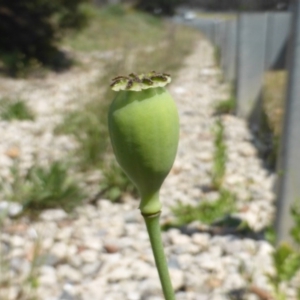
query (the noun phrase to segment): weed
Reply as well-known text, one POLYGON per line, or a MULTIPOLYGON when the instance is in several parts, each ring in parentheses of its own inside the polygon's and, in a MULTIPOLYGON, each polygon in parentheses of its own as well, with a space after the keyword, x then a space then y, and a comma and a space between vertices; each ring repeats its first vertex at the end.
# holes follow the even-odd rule
POLYGON ((217 114, 233 114, 235 108, 235 104, 236 102, 234 98, 235 97, 230 97, 230 98, 224 101, 219 102, 216 106, 215 109, 217 114))
POLYGON ((291 210, 291 214, 293 218, 294 222, 294 225, 292 229, 291 230, 291 235, 296 244, 300 247, 300 205, 298 202, 298 204, 293 206, 291 210))
MULTIPOLYGON (((291 215, 294 221, 294 225, 291 230, 290 234, 294 243, 293 246, 286 243, 282 243, 278 245, 272 255, 273 263, 275 272, 271 274, 266 274, 273 289, 273 293, 276 300, 288 300, 286 293, 282 290, 281 285, 284 283, 290 284, 289 283, 300 269, 300 253, 299 249, 300 243, 300 207, 299 202, 296 201, 296 204, 292 207, 291 211, 291 215)), ((276 240, 276 236, 277 235, 273 234, 272 242, 274 243, 276 240)), ((300 299, 300 288, 298 288, 298 299, 300 299)))
POLYGON ((41 240, 38 239, 34 241, 32 249, 32 258, 29 272, 23 275, 21 280, 16 278, 13 269, 16 268, 11 265, 12 261, 11 252, 14 248, 10 248, 7 244, 2 244, 5 246, 0 248, 0 296, 1 300, 8 300, 12 298, 9 292, 16 283, 19 287, 17 298, 12 299, 29 300, 37 300, 36 293, 37 289, 39 285, 38 280, 38 273, 39 261, 41 250, 41 240))
POLYGON ((33 112, 32 112, 24 101, 20 99, 14 100, 7 98, 2 98, 0 101, 0 116, 3 120, 7 120, 8 121, 16 119, 17 120, 34 120, 34 116, 33 112))
POLYGON ((6 195, 9 200, 17 202, 23 205, 24 211, 33 215, 41 210, 51 208, 59 207, 65 209, 66 211, 70 211, 84 199, 84 195, 77 182, 68 175, 66 165, 58 161, 51 163, 49 168, 38 166, 33 166, 27 173, 25 177, 21 177, 16 164, 12 170, 14 180, 11 186, 10 192, 6 192, 6 195))
POLYGON ((213 162, 213 175, 212 177, 214 189, 215 188, 220 190, 225 172, 226 158, 227 160, 226 150, 226 146, 223 139, 224 133, 224 127, 220 119, 218 119, 216 123, 215 130, 215 138, 214 142, 215 148, 213 162))
POLYGON ((283 300, 287 299, 285 293, 281 290, 280 286, 282 282, 287 282, 291 280, 295 275, 300 268, 300 253, 295 251, 290 245, 286 244, 280 244, 276 249, 273 254, 273 262, 275 270, 275 274, 267 274, 270 283, 273 287, 276 300, 283 300))
POLYGON ((235 210, 235 196, 230 192, 226 190, 221 190, 219 198, 215 201, 212 202, 204 201, 200 203, 196 206, 186 205, 180 203, 177 207, 173 207, 172 210, 176 218, 176 225, 180 225, 179 226, 190 223, 194 221, 200 221, 206 224, 211 224, 215 221, 231 213, 235 210))
POLYGON ((101 195, 106 198, 114 202, 120 200, 122 195, 126 193, 133 195, 137 197, 138 193, 136 188, 117 164, 116 162, 111 162, 103 171, 103 179, 100 185, 101 195))
POLYGON ((217 46, 215 46, 214 49, 214 60, 216 65, 219 66, 221 62, 221 51, 219 47, 217 46))

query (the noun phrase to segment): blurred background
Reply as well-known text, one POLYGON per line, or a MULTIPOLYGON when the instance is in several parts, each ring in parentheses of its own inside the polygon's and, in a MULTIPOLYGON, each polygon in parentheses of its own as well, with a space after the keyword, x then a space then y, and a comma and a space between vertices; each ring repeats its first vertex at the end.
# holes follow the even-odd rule
POLYGON ((1 60, 4 66, 12 73, 17 72, 17 69, 34 61, 56 68, 62 68, 67 66, 68 62, 63 60, 62 53, 59 54, 59 48, 57 42, 70 33, 69 30, 76 31, 83 30, 95 17, 96 11, 108 6, 113 6, 116 11, 118 10, 117 6, 123 5, 132 7, 159 16, 171 16, 175 14, 180 7, 188 7, 196 10, 211 11, 254 11, 277 10, 287 10, 289 6, 289 1, 270 0, 266 1, 252 0, 235 1, 231 0, 217 1, 185 1, 181 0, 167 1, 90 1, 86 0, 70 1, 41 1, 16 2, 15 3, 5 2, 1 4, 1 60))

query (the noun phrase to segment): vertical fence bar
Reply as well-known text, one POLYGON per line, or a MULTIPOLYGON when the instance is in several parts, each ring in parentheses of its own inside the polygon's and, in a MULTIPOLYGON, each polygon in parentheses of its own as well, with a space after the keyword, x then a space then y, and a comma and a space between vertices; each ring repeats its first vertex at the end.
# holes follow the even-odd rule
POLYGON ((221 45, 222 35, 222 28, 224 21, 220 20, 218 20, 217 22, 216 20, 215 27, 215 44, 218 48, 220 52, 221 45))
POLYGON ((243 13, 239 15, 238 22, 238 36, 237 59, 237 85, 236 90, 237 108, 237 115, 240 117, 257 121, 260 110, 260 99, 264 73, 265 69, 265 52, 267 21, 267 17, 265 13, 243 13))
POLYGON ((228 21, 226 20, 225 20, 221 23, 220 32, 220 66, 223 71, 225 70, 226 60, 226 25, 228 21))
POLYGON ((293 225, 293 221, 290 212, 292 205, 299 201, 300 195, 300 0, 295 0, 294 5, 290 38, 288 68, 289 72, 288 76, 287 97, 285 108, 285 113, 283 130, 282 134, 280 151, 278 161, 278 173, 279 177, 278 184, 277 214, 275 223, 278 242, 286 241, 290 241, 290 230, 293 225))
POLYGON ((213 27, 214 34, 213 35, 213 45, 216 47, 218 47, 219 43, 219 31, 220 21, 218 20, 214 20, 213 27))
POLYGON ((226 49, 225 56, 226 54, 225 61, 224 72, 225 78, 228 82, 232 83, 236 78, 236 58, 237 36, 237 26, 236 19, 235 19, 228 21, 226 24, 226 49))
POLYGON ((266 54, 266 69, 278 70, 286 68, 287 46, 288 39, 290 27, 291 18, 291 14, 288 12, 269 12, 268 15, 267 33, 266 54))

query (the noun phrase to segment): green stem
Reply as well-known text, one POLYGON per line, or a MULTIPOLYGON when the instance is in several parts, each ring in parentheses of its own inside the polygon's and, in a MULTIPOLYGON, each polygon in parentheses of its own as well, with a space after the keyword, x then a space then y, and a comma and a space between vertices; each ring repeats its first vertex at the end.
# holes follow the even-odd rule
POLYGON ((153 253, 155 260, 156 265, 160 279, 165 299, 166 300, 175 300, 174 290, 173 290, 168 269, 166 258, 164 252, 161 235, 161 231, 159 222, 160 216, 160 211, 159 213, 148 215, 143 215, 146 225, 150 240, 153 253))

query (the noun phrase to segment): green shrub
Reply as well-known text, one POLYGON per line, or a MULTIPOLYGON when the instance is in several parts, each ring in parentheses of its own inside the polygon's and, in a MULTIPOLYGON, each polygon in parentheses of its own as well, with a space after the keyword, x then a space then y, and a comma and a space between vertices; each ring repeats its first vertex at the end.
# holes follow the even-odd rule
POLYGON ((158 0, 152 1, 142 0, 138 0, 136 6, 137 8, 151 13, 167 15, 173 15, 175 12, 176 7, 183 1, 177 0, 158 0))
POLYGON ((34 116, 33 112, 32 112, 24 101, 19 99, 15 100, 10 99, 6 98, 4 98, 0 100, 0 115, 1 119, 6 120, 14 120, 12 119, 21 120, 34 120, 34 116))
POLYGON ((67 211, 70 211, 78 205, 84 199, 84 194, 76 181, 68 175, 67 168, 64 163, 58 161, 54 162, 47 168, 39 166, 33 166, 27 173, 25 177, 22 177, 19 172, 17 164, 11 169, 14 180, 10 191, 6 193, 7 198, 11 201, 17 202, 23 205, 25 212, 32 214, 34 214, 44 209, 55 208, 59 207, 67 211))
POLYGON ((35 60, 45 65, 52 66, 56 68, 66 66, 66 59, 57 48, 57 42, 60 38, 62 33, 61 29, 68 28, 76 28, 81 27, 86 23, 87 19, 84 13, 84 10, 80 9, 82 3, 86 2, 86 0, 76 0, 72 1, 66 0, 56 0, 52 1, 44 0, 28 0, 26 1, 6 1, 0 4, 0 59, 7 71, 14 75, 18 75, 19 71, 27 67, 35 60))
POLYGON ((124 6, 117 4, 109 4, 111 5, 107 5, 102 11, 103 14, 112 17, 110 16, 118 17, 122 17, 126 14, 126 10, 125 10, 124 6))

